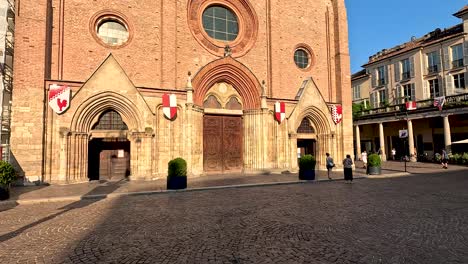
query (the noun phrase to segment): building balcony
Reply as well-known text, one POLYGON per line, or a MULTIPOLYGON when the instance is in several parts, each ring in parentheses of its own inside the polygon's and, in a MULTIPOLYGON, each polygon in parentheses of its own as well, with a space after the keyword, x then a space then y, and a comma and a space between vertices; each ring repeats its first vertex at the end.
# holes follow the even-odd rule
POLYGON ((438 67, 439 69, 438 65, 432 65, 428 67, 428 74, 438 73, 437 72, 439 71, 438 67))
POLYGON ((386 84, 386 80, 384 79, 378 79, 378 86, 382 86, 386 84))
POLYGON ((403 72, 402 75, 402 80, 407 80, 411 78, 411 76, 410 72, 403 72))
POLYGON ((463 59, 460 59, 452 61, 452 68, 456 68, 463 67, 463 59))
MULTIPOLYGON (((421 113, 426 112, 435 111, 439 112, 438 108, 433 106, 433 98, 429 99, 423 100, 416 102, 416 110, 406 110, 405 104, 395 104, 382 107, 367 109, 358 112, 353 114, 355 121, 360 120, 377 118, 392 116, 396 116, 401 113, 421 113)), ((445 104, 443 105, 443 109, 447 109, 468 108, 468 93, 463 94, 447 96, 445 98, 445 104)))

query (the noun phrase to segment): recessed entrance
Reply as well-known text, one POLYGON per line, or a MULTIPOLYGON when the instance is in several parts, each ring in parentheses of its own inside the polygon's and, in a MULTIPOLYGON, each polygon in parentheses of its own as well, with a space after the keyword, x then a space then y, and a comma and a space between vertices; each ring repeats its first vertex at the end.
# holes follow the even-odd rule
POLYGON ((298 136, 297 143, 298 153, 298 157, 309 154, 312 155, 316 156, 316 139, 315 141, 316 136, 314 127, 311 124, 310 120, 307 118, 303 118, 300 125, 297 130, 298 136))
POLYGON ((123 121, 119 113, 113 110, 107 110, 101 114, 98 120, 94 125, 91 131, 92 139, 89 143, 88 152, 88 178, 91 180, 120 180, 125 178, 130 175, 130 141, 128 141, 127 136, 128 127, 123 121))
POLYGON ((130 143, 127 139, 113 138, 98 138, 90 141, 88 150, 89 150, 88 156, 89 160, 88 176, 90 180, 120 180, 129 176, 130 172, 130 143))
POLYGON ((242 120, 241 116, 205 115, 204 120, 204 144, 203 142, 204 150, 203 156, 204 160, 204 171, 208 173, 222 173, 241 172, 243 167, 242 152, 243 133, 242 132, 242 120))
POLYGON ((298 153, 301 156, 308 154, 313 155, 315 156, 316 152, 316 141, 313 139, 298 139, 297 142, 298 153))

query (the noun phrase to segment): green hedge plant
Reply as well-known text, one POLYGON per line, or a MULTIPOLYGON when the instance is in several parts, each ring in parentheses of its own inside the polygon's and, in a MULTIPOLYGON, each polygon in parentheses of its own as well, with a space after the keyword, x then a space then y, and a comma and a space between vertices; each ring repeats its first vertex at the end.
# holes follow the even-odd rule
POLYGON ((168 164, 168 176, 171 177, 185 177, 187 174, 187 165, 186 161, 182 158, 178 158, 171 160, 168 164))
POLYGON ((368 166, 373 167, 380 167, 381 165, 381 160, 379 156, 380 155, 378 155, 374 153, 375 154, 370 154, 368 157, 368 166))
POLYGON ((303 156, 299 159, 299 169, 302 170, 315 170, 316 162, 315 156, 308 154, 303 156))
POLYGON ((0 186, 4 186, 7 187, 17 179, 17 175, 15 170, 13 166, 9 163, 2 160, 0 160, 0 186))

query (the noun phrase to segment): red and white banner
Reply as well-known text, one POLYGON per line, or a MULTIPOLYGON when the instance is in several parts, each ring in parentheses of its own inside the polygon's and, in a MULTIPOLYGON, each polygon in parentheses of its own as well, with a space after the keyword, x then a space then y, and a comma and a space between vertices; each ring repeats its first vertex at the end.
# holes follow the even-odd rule
POLYGON ((284 120, 286 116, 285 111, 285 103, 283 102, 276 102, 274 106, 275 112, 275 119, 280 123, 284 120))
POLYGON ((71 99, 71 90, 69 86, 62 85, 62 86, 56 84, 52 84, 49 88, 48 102, 50 107, 58 114, 62 114, 64 112, 69 108, 71 99))
POLYGON ((341 122, 343 117, 342 112, 342 105, 332 105, 331 108, 332 120, 333 120, 335 124, 337 124, 341 122))
POLYGON ((410 101, 406 102, 406 109, 409 110, 413 110, 417 109, 417 105, 415 101, 410 101))
POLYGON ((176 116, 177 112, 177 108, 176 95, 174 94, 168 95, 170 94, 165 94, 162 96, 163 102, 163 112, 166 117, 167 118, 171 120, 176 116))
POLYGON ((438 107, 439 111, 441 111, 443 107, 443 106, 445 103, 445 96, 440 96, 442 97, 435 97, 433 103, 434 107, 438 107))

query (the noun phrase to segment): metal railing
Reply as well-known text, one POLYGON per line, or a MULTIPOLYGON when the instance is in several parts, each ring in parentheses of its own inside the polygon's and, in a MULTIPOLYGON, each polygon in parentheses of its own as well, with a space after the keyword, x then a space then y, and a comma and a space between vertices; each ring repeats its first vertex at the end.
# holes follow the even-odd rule
MULTIPOLYGON (((397 104, 363 110, 356 115, 358 118, 361 117, 376 115, 387 113, 403 112, 407 111, 406 106, 403 102, 403 104, 397 104)), ((447 96, 446 95, 445 100, 444 108, 468 107, 468 93, 464 94, 447 96)), ((433 105, 434 99, 432 98, 428 99, 422 100, 416 102, 416 109, 434 110, 438 109, 433 105)))
POLYGON ((463 67, 463 59, 459 59, 452 61, 452 67, 454 68, 463 67))
POLYGON ((428 73, 434 73, 438 72, 438 65, 432 65, 428 67, 428 73))

